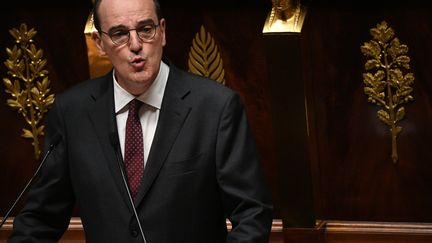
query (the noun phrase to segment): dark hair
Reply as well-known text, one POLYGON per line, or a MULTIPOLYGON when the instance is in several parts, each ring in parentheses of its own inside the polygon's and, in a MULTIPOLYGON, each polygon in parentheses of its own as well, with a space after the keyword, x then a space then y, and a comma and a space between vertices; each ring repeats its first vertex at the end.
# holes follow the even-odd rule
MULTIPOLYGON (((95 28, 100 32, 101 31, 100 20, 98 15, 98 11, 100 4, 103 1, 101 0, 95 0, 93 11, 93 20, 95 28)), ((158 0, 153 0, 155 7, 155 11, 158 19, 159 21, 162 17, 162 14, 160 4, 158 0)))

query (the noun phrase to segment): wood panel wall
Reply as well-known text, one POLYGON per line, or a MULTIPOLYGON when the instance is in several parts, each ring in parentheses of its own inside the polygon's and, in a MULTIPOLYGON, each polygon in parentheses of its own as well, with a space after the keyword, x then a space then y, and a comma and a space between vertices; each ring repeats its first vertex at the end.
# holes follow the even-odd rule
MULTIPOLYGON (((8 58, 6 48, 13 49, 15 39, 7 32, 13 28, 19 28, 21 23, 27 23, 28 29, 33 28, 38 32, 34 38, 34 44, 43 51, 43 56, 47 61, 48 76, 51 82, 52 92, 57 93, 88 78, 88 69, 86 47, 83 33, 86 20, 92 6, 91 1, 36 1, 9 1, 8 6, 3 6, 0 10, 0 75, 1 79, 8 77, 6 67, 2 64, 8 58)), ((0 163, 0 215, 4 215, 7 211, 33 174, 39 163, 35 158, 31 141, 21 137, 21 129, 27 126, 22 118, 16 111, 9 108, 6 101, 11 96, 4 92, 5 88, 1 80, 0 89, 0 152, 1 156, 0 163)), ((15 215, 23 205, 23 201, 21 201, 11 215, 15 215)))
POLYGON ((310 150, 317 219, 347 220, 432 222, 432 154, 430 150, 432 114, 431 92, 432 80, 432 63, 427 59, 432 50, 432 18, 430 5, 425 2, 415 1, 409 3, 402 1, 357 1, 352 4, 312 5, 308 14, 303 35, 303 69, 307 93, 306 97, 311 138, 310 150), (361 53, 360 48, 363 43, 372 39, 369 30, 384 20, 393 28, 401 43, 408 44, 412 70, 416 78, 413 87, 414 102, 404 105, 406 109, 406 118, 399 123, 404 128, 398 138, 399 161, 393 165, 391 158, 391 143, 389 129, 377 117, 378 107, 367 102, 362 77, 366 60, 361 53))

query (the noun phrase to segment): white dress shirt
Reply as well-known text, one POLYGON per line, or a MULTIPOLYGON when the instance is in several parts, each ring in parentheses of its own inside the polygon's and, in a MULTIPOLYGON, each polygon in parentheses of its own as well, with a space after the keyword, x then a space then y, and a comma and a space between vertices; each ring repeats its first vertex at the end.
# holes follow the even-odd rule
POLYGON ((144 103, 140 108, 139 113, 143 134, 144 158, 144 166, 147 161, 150 150, 156 129, 160 112, 163 96, 169 73, 169 66, 161 61, 159 72, 155 80, 146 92, 137 97, 129 93, 118 84, 115 75, 115 71, 113 72, 114 92, 114 97, 117 126, 120 144, 123 157, 124 158, 125 137, 126 127, 126 122, 128 114, 128 104, 132 99, 137 99, 144 103))

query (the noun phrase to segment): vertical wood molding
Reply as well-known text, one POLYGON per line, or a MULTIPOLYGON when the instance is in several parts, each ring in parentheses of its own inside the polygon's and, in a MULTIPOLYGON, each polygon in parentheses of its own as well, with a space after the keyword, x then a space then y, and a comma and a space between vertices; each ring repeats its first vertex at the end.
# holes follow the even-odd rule
POLYGON ((281 34, 277 35, 264 35, 265 41, 269 88, 271 95, 271 106, 273 130, 275 135, 275 151, 277 163, 277 172, 280 179, 280 191, 278 195, 280 198, 280 205, 275 205, 276 210, 280 210, 282 214, 281 216, 285 227, 314 227, 315 219, 313 202, 312 181, 310 170, 310 164, 308 142, 308 127, 306 106, 305 89, 302 72, 303 68, 301 54, 301 34, 281 34))

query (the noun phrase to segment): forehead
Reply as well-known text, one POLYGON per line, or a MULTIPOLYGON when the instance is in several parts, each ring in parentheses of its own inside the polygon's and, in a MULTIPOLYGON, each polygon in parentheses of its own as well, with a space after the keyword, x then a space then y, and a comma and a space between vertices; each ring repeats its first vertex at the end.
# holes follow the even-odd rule
POLYGON ((104 26, 108 27, 116 25, 134 26, 137 23, 144 20, 152 19, 157 22, 157 17, 153 0, 102 0, 98 10, 98 14, 102 28, 104 26))

